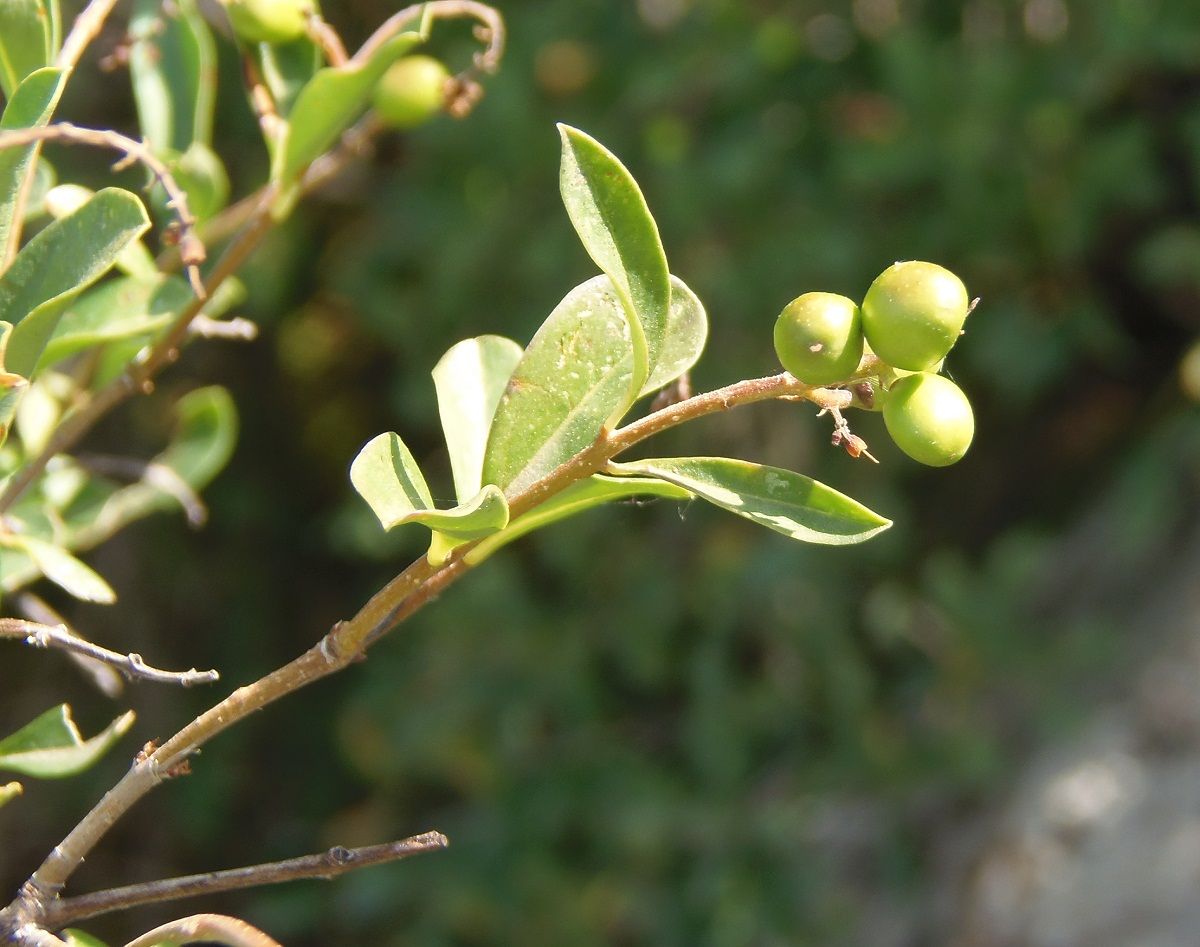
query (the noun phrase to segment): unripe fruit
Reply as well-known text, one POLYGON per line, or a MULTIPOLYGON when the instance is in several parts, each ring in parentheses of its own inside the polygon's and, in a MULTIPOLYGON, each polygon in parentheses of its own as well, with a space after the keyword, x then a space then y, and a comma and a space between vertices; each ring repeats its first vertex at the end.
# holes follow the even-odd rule
POLYGON ((867 339, 881 360, 897 368, 915 371, 929 370, 945 356, 958 339, 968 312, 969 299, 962 281, 947 269, 932 263, 908 261, 894 264, 877 277, 867 292, 862 305, 862 326, 867 339))
POLYGON ((284 44, 305 36, 307 16, 316 9, 312 0, 222 0, 234 30, 244 42, 254 43, 284 44))
POLYGON ((409 129, 423 124, 441 110, 444 102, 446 85, 451 76, 440 60, 424 55, 411 55, 400 60, 389 67, 374 89, 374 107, 382 121, 396 129, 409 129))
POLYGON ((973 413, 968 399, 956 384, 945 377, 929 373, 918 373, 898 379, 887 392, 883 407, 883 415, 886 427, 893 440, 905 454, 923 464, 938 467, 953 464, 965 454, 971 443, 974 431, 973 413))
POLYGON ((787 305, 777 319, 774 329, 774 345, 781 365, 803 383, 816 386, 833 384, 847 380, 858 367, 863 353, 863 340, 859 308, 853 301, 843 296, 822 292, 811 292, 800 296, 787 305))

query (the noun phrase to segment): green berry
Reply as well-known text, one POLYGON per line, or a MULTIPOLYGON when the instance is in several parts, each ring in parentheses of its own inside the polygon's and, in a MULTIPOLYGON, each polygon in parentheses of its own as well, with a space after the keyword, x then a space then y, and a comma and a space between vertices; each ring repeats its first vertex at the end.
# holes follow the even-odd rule
POLYGON ((777 355, 783 367, 804 384, 819 386, 846 381, 857 369, 863 353, 863 339, 859 307, 845 296, 822 292, 811 292, 800 296, 787 305, 777 319, 774 329, 774 343, 777 355))
POLYGON ((974 431, 973 413, 968 399, 956 384, 945 377, 929 373, 918 373, 898 379, 887 392, 883 407, 883 417, 889 434, 904 453, 921 463, 937 467, 953 464, 965 454, 971 443, 974 431))
POLYGON ((968 312, 969 300, 964 284, 950 271, 933 263, 908 261, 894 264, 877 277, 867 292, 862 305, 862 325, 867 339, 879 358, 896 368, 914 371, 927 371, 945 357, 960 335, 968 312))
POLYGON ((250 43, 284 44, 296 40, 305 35, 307 16, 316 9, 313 0, 222 0, 234 30, 243 41, 250 43))
POLYGON ((440 60, 424 55, 411 55, 400 60, 389 67, 374 89, 374 106, 381 119, 388 125, 397 129, 410 129, 425 123, 441 110, 444 102, 446 85, 451 76, 440 60))

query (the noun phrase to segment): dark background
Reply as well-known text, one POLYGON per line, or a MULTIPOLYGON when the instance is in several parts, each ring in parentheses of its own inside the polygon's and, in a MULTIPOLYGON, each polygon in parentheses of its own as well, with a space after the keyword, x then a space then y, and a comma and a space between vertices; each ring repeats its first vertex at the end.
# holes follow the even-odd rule
MULTIPOLYGON (((138 524, 90 557, 122 597, 111 609, 58 603, 94 639, 167 666, 220 668, 218 691, 177 693, 142 684, 115 705, 94 694, 58 656, 6 649, 0 733, 69 698, 89 731, 130 705, 140 716, 134 735, 87 777, 36 786, 0 812, 0 877, 10 891, 152 736, 167 736, 216 697, 294 657, 421 551, 418 534, 385 539, 345 476, 358 446, 380 430, 399 430, 440 492, 449 490, 429 369, 458 338, 494 331, 525 341, 564 293, 593 272, 557 200, 558 120, 580 126, 615 150, 638 178, 659 224, 672 267, 706 302, 712 327, 708 353, 693 373, 697 390, 774 371, 772 319, 791 297, 817 288, 857 297, 895 259, 931 259, 955 270, 982 301, 948 367, 975 404, 978 439, 965 460, 946 470, 921 469, 892 448, 876 415, 851 418, 882 464, 857 463, 827 445, 830 426, 809 407, 781 403, 741 409, 667 435, 655 451, 741 456, 808 472, 895 520, 894 529, 863 547, 804 547, 701 505, 619 506, 565 522, 509 548, 376 648, 370 660, 251 719, 205 749, 192 774, 144 801, 87 862, 75 891, 443 830, 449 851, 347 877, 104 919, 88 928, 117 944, 166 918, 200 909, 242 914, 286 943, 740 945, 986 943, 962 932, 973 867, 1024 764, 1039 746, 1080 733, 1097 708, 1126 691, 1158 639, 1145 615, 1198 518, 1200 420, 1178 377, 1200 309, 1200 13, 1192 0, 874 0, 768 3, 721 0, 502 3, 510 50, 475 114, 390 138, 314 200, 255 259, 245 311, 264 328, 256 344, 194 346, 153 398, 127 407, 91 440, 121 446, 160 430, 172 395, 212 379, 231 387, 243 418, 237 455, 207 494, 212 520, 199 534, 169 516, 138 524)), ((231 68, 223 85, 216 137, 240 194, 260 182, 266 161, 231 68)), ((65 117, 133 128, 122 74, 76 83, 65 117)), ((370 0, 348 0, 325 11, 354 47, 391 10, 370 0)), ((432 47, 457 69, 473 49, 465 26, 439 24, 432 47)))

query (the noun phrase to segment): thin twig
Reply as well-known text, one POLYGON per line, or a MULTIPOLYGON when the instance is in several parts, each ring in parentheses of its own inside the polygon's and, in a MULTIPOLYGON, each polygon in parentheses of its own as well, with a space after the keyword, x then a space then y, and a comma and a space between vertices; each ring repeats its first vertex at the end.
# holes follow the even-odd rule
POLYGON ((0 149, 26 146, 33 143, 47 141, 64 144, 80 144, 120 151, 129 159, 143 163, 161 184, 168 196, 168 205, 173 211, 179 223, 178 243, 180 258, 186 269, 194 292, 201 298, 206 298, 206 291, 200 275, 199 266, 206 258, 205 247, 195 232, 195 219, 189 209, 186 195, 164 163, 151 152, 143 143, 111 130, 89 129, 62 122, 46 126, 0 131, 0 149))
POLYGON ((365 63, 389 40, 426 14, 432 19, 460 18, 467 16, 477 19, 485 32, 480 35, 481 41, 485 43, 485 49, 475 54, 473 67, 480 73, 492 74, 496 72, 503 54, 505 42, 505 29, 503 19, 496 9, 474 0, 431 0, 431 2, 414 4, 399 11, 381 24, 352 57, 352 62, 365 63))
MULTIPOLYGON (((127 680, 111 666, 104 662, 70 650, 66 656, 79 667, 102 693, 114 699, 122 693, 127 680)), ((44 625, 65 627, 70 634, 77 638, 82 638, 74 628, 54 609, 40 597, 29 591, 23 591, 13 596, 12 600, 23 616, 31 621, 44 625)))
POLYGON ((246 342, 255 340, 258 336, 258 325, 247 318, 237 317, 226 319, 215 319, 202 315, 197 315, 189 326, 189 334, 200 338, 246 342))
POLYGON ((58 68, 69 69, 74 68, 85 50, 101 31, 110 12, 116 4, 116 0, 91 0, 86 7, 77 17, 61 48, 55 63, 58 68))
POLYGON ((59 900, 49 906, 45 927, 56 929, 104 914, 154 903, 171 902, 198 896, 307 879, 329 880, 351 871, 396 861, 415 855, 445 848, 449 841, 440 832, 429 832, 399 841, 352 849, 334 847, 322 853, 271 863, 136 884, 59 900))
POLYGON ((54 626, 13 618, 0 618, 0 639, 20 640, 33 647, 58 650, 86 656, 112 667, 131 680, 142 680, 188 687, 218 681, 220 676, 216 670, 200 671, 193 669, 181 672, 164 671, 147 665, 142 657, 135 653, 123 654, 109 650, 72 634, 64 625, 54 626))
POLYGON ((160 926, 125 945, 125 947, 178 947, 182 945, 200 943, 215 943, 231 947, 283 947, 278 942, 260 930, 239 919, 223 915, 211 914, 200 914, 170 922, 160 926))
POLYGON ((306 29, 308 36, 321 50, 326 60, 331 66, 338 67, 347 63, 348 55, 341 37, 332 26, 317 13, 313 10, 306 19, 306 29))

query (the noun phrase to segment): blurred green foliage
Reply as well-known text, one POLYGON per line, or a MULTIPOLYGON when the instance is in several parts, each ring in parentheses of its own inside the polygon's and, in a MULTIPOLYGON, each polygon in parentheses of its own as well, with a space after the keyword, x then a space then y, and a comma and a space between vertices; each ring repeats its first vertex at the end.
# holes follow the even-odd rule
MULTIPOLYGON (((295 855, 326 844, 360 845, 435 827, 452 837, 448 852, 342 879, 214 901, 213 908, 244 913, 288 944, 890 944, 864 930, 936 934, 928 905, 941 846, 960 818, 997 800, 1031 742, 1075 725, 1145 646, 1121 631, 1198 504, 1200 423, 1174 379, 1200 313, 1200 17, 1192 0, 1010 0, 745 3, 728 0, 503 3, 511 47, 476 114, 385 140, 374 159, 344 174, 259 256, 246 281, 265 337, 252 348, 194 351, 169 385, 192 373, 235 390, 245 433, 232 467, 210 491, 211 525, 186 538, 179 523, 146 522, 101 553, 124 605, 72 612, 100 640, 185 665, 220 666, 229 685, 249 680, 298 652, 420 551, 418 537, 385 538, 345 481, 352 455, 375 432, 398 429, 448 499, 429 369, 453 341, 489 331, 525 340, 569 288, 592 273, 557 200, 557 120, 583 127, 618 153, 643 185, 675 270, 706 302, 714 330, 696 388, 774 371, 770 325, 786 301, 809 289, 860 297, 873 277, 896 258, 931 259, 954 269, 982 300, 949 367, 977 408, 977 444, 950 470, 920 470, 889 445, 877 415, 850 419, 884 463, 876 469, 828 447, 829 425, 807 408, 779 404, 743 409, 674 433, 652 453, 709 451, 803 470, 862 500, 898 525, 863 548, 804 548, 699 506, 624 506, 556 526, 498 555, 347 673, 241 727, 206 750, 193 775, 157 795, 91 861, 80 888, 295 855)), ((28 828, 0 865, 15 880, 96 793, 58 786, 0 811, 0 833, 24 810, 28 828)), ((235 188, 251 186, 265 163, 231 73, 216 138, 230 143, 235 188)), ((139 690, 131 698, 143 721, 165 735, 207 698, 139 690)), ((353 45, 390 11, 373 0, 349 0, 326 11, 353 45)), ((459 67, 473 48, 466 28, 438 27, 432 50, 459 67)), ((96 922, 96 933, 141 931, 164 913, 96 922)), ((131 423, 148 424, 158 408, 139 403, 131 423)))

